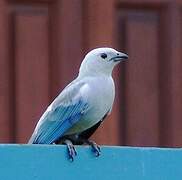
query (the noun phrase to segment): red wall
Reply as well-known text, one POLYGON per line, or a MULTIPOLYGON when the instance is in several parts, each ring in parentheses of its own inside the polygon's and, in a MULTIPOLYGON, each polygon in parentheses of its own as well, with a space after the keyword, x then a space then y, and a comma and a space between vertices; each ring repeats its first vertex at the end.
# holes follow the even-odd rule
POLYGON ((182 142, 182 75, 181 71, 182 65, 181 57, 182 27, 181 1, 167 0, 92 0, 80 1, 82 0, 60 0, 56 1, 42 0, 35 1, 31 0, 18 0, 14 1, 0 0, 0 112, 1 116, 0 121, 0 143, 11 142, 26 143, 31 134, 36 123, 47 106, 66 84, 76 77, 80 63, 87 51, 96 47, 107 46, 116 48, 129 54, 130 58, 128 63, 120 65, 114 72, 114 77, 116 81, 116 99, 112 114, 92 138, 103 144, 111 144, 147 146, 181 146, 182 142))

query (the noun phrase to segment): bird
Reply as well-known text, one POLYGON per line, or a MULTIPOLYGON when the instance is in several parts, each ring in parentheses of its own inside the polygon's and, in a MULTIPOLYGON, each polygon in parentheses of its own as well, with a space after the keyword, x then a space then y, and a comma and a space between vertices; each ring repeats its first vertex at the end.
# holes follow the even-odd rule
POLYGON ((106 47, 101 47, 92 50, 86 54, 81 64, 79 69, 78 76, 62 90, 62 91, 53 101, 47 108, 46 110, 40 118, 27 144, 66 144, 68 152, 68 157, 72 162, 77 154, 76 150, 75 145, 87 144, 91 146, 95 156, 99 156, 101 154, 101 150, 99 146, 93 141, 89 139, 90 137, 102 123, 105 119, 111 112, 115 96, 115 86, 114 81, 112 77, 112 72, 115 66, 121 62, 128 59, 128 55, 124 53, 118 51, 112 48, 106 47))

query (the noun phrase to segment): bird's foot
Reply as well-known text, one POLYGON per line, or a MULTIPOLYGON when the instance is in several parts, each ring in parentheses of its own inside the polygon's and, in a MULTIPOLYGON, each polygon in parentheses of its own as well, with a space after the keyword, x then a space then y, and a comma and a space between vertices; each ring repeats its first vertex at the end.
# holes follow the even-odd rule
POLYGON ((77 154, 76 150, 73 144, 70 140, 67 139, 63 142, 67 145, 68 153, 68 157, 71 162, 75 161, 74 160, 74 158, 77 154))
POLYGON ((99 146, 100 145, 97 145, 94 141, 90 140, 86 140, 88 141, 86 143, 90 145, 92 148, 92 150, 97 158, 99 156, 101 155, 101 150, 99 146))

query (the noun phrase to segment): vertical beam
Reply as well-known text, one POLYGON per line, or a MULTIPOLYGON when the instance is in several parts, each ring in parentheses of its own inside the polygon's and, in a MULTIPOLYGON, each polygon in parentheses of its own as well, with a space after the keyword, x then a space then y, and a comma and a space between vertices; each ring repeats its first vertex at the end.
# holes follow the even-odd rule
POLYGON ((159 90, 158 83, 158 25, 158 17, 155 12, 145 12, 141 10, 141 12, 137 12, 127 11, 128 15, 126 26, 126 45, 130 55, 130 59, 126 67, 126 88, 125 92, 126 100, 126 128, 126 145, 155 146, 159 144, 159 114, 158 110, 159 106, 158 101, 159 90))
POLYGON ((16 101, 16 142, 26 143, 31 134, 34 127, 40 116, 43 112, 47 105, 49 100, 49 65, 48 30, 48 26, 47 9, 41 9, 37 8, 37 14, 34 14, 34 10, 30 8, 30 12, 18 12, 14 14, 15 22, 15 47, 14 45, 15 53, 15 69, 16 73, 15 82, 16 96, 14 97, 16 101))
POLYGON ((115 0, 99 0, 91 1, 93 0, 89 0, 82 3, 84 3, 84 17, 86 17, 84 23, 84 25, 85 47, 86 45, 87 49, 91 49, 97 47, 107 46, 111 46, 111 47, 116 45, 114 41, 115 33, 114 35, 115 25, 115 18, 114 14, 115 8, 115 0))
POLYGON ((182 22, 181 15, 181 10, 179 4, 172 2, 163 7, 161 20, 162 24, 161 29, 161 41, 163 45, 162 53, 161 70, 162 75, 161 80, 161 86, 162 90, 161 95, 161 120, 162 118, 161 125, 161 132, 162 130, 161 138, 162 144, 168 146, 181 146, 182 144, 181 138, 182 134, 182 120, 181 122, 182 116, 182 110, 181 112, 182 104, 182 78, 181 71, 182 65, 181 56, 182 58, 181 49, 181 27, 182 29, 181 22, 182 22))
MULTIPOLYGON (((84 15, 85 19, 84 24, 84 47, 86 47, 86 49, 92 49, 98 47, 113 47, 113 49, 116 45, 115 40, 115 24, 116 26, 115 17, 115 1, 113 0, 97 0, 91 1, 93 0, 89 0, 85 2, 84 3, 84 15)), ((99 129, 94 136, 97 140, 97 142, 107 144, 118 144, 120 143, 119 130, 120 130, 119 123, 119 102, 115 100, 115 105, 114 105, 112 113, 103 124, 99 129)), ((115 73, 115 76, 119 76, 119 73, 115 73)))
POLYGON ((50 63, 51 71, 51 87, 52 91, 51 95, 53 99, 59 92, 60 92, 62 88, 75 78, 77 75, 81 60, 83 57, 82 52, 83 47, 82 35, 83 37, 82 26, 82 5, 81 0, 74 0, 70 1, 64 0, 60 0, 50 5, 50 20, 51 24, 50 29, 51 47, 51 65, 50 63))
POLYGON ((13 102, 13 97, 10 95, 13 94, 13 89, 11 85, 12 83, 11 75, 14 73, 10 71, 14 68, 11 66, 9 56, 11 52, 9 52, 10 47, 9 46, 10 39, 9 28, 9 19, 7 5, 5 1, 1 0, 0 3, 0 54, 0 112, 1 116, 0 121, 0 142, 7 142, 11 141, 13 135, 13 131, 11 128, 10 123, 12 123, 14 117, 10 115, 13 114, 13 110, 12 106, 13 102))

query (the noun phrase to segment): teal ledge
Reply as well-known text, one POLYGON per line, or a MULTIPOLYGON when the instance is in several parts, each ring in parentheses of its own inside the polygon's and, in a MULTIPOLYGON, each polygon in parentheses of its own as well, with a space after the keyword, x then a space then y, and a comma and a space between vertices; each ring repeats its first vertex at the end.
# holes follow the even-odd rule
POLYGON ((182 149, 172 148, 146 148, 124 147, 102 146, 101 149, 101 157, 95 157, 91 150, 91 148, 87 146, 76 146, 78 155, 75 158, 74 162, 70 162, 67 157, 67 151, 66 146, 62 145, 20 145, 0 144, 0 180, 83 180, 125 180, 182 180, 182 149))

